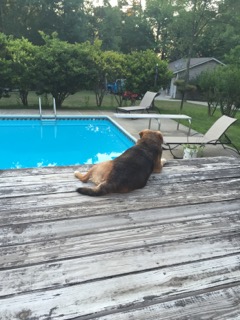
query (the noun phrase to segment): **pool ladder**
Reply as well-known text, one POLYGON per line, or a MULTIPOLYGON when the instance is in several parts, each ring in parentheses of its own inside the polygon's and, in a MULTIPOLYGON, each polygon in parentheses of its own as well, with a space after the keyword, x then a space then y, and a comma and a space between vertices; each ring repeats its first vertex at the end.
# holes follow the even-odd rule
POLYGON ((56 102, 54 97, 53 100, 53 114, 52 116, 50 115, 43 116, 42 112, 42 108, 41 97, 39 97, 39 109, 40 119, 43 120, 51 121, 52 123, 51 119, 52 120, 54 119, 55 121, 57 117, 56 108, 56 102))

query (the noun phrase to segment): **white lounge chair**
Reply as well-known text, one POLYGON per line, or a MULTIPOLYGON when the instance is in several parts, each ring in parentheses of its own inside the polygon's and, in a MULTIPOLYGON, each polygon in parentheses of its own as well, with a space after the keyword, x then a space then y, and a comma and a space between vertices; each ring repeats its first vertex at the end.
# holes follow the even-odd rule
POLYGON ((164 143, 163 148, 170 151, 174 157, 175 157, 172 151, 180 145, 187 144, 195 144, 204 146, 207 145, 214 145, 221 144, 224 148, 230 148, 225 145, 230 145, 233 147, 229 149, 231 149, 240 154, 239 150, 237 148, 231 141, 229 137, 225 133, 227 130, 237 119, 233 118, 223 115, 215 122, 203 136, 166 136, 164 138, 164 143), (219 139, 223 136, 226 138, 224 142, 219 139))
MULTIPOLYGON (((131 112, 140 111, 144 112, 144 111, 148 112, 154 109, 154 98, 156 97, 157 93, 155 92, 147 91, 141 101, 139 106, 121 107, 116 108, 116 111, 131 113, 131 112)), ((156 108, 158 112, 159 112, 157 108, 156 108)))

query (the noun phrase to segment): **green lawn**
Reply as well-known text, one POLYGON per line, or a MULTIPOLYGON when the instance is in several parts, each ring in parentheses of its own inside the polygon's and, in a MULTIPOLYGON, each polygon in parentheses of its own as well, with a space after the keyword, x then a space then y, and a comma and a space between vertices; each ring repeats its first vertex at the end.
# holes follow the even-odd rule
MULTIPOLYGON (((79 109, 86 110, 90 108, 93 109, 97 109, 95 95, 91 92, 87 91, 83 91, 72 95, 71 95, 65 100, 63 104, 62 109, 79 109)), ((18 94, 19 93, 13 92, 9 98, 4 98, 0 99, 0 109, 6 108, 15 109, 20 109, 24 108, 19 99, 18 94)), ((107 109, 111 110, 117 107, 117 103, 113 95, 109 94, 104 97, 103 106, 101 109, 107 109)), ((38 109, 38 96, 34 92, 30 92, 28 96, 29 109, 38 109)), ((52 109, 53 105, 52 103, 52 99, 51 95, 46 96, 42 96, 42 105, 44 108, 48 108, 52 109)))
MULTIPOLYGON (((207 107, 185 102, 182 113, 192 117, 192 128, 201 133, 205 133, 221 114, 218 110, 212 117, 208 117, 207 112, 207 107)), ((98 109, 96 106, 95 96, 92 92, 85 91, 78 93, 71 96, 66 99, 63 104, 62 109, 67 110, 94 110, 98 109)), ((180 101, 166 101, 156 100, 155 105, 159 108, 160 112, 166 114, 170 113, 175 114, 179 113, 180 101)), ((18 98, 17 93, 12 93, 10 98, 4 98, 0 99, 0 109, 22 109, 23 107, 18 98)), ((240 149, 240 113, 237 114, 238 121, 230 127, 227 133, 230 138, 236 146, 240 149)), ((114 111, 117 106, 117 103, 113 95, 109 94, 104 97, 103 106, 99 109, 104 110, 110 110, 114 111)), ((38 109, 38 96, 32 92, 29 95, 29 105, 28 109, 38 109)), ((49 94, 47 101, 43 98, 42 100, 43 108, 48 108, 52 109, 52 100, 49 94)), ((138 100, 135 104, 139 104, 138 100)), ((184 121, 181 123, 185 124, 184 121)))

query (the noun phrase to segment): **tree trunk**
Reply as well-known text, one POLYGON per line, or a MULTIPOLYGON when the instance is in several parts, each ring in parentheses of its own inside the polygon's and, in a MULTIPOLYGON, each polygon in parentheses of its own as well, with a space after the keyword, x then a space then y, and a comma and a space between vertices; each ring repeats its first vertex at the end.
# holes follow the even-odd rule
POLYGON ((103 99, 105 95, 105 89, 103 90, 95 90, 95 94, 97 107, 101 107, 103 99))
POLYGON ((27 107, 28 105, 28 91, 22 90, 20 90, 19 93, 20 98, 23 104, 23 105, 27 107))
POLYGON ((117 102, 118 106, 118 107, 122 107, 123 102, 123 98, 122 94, 114 94, 114 96, 117 102))

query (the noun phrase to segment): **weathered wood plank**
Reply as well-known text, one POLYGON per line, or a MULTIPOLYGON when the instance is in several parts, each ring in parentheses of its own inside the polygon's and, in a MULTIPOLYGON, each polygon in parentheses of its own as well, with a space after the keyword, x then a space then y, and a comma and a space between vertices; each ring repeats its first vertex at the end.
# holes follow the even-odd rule
MULTIPOLYGON (((1 180, 0 185, 1 189, 8 187, 12 187, 12 186, 16 187, 32 185, 41 184, 45 184, 52 183, 50 184, 57 183, 55 182, 62 184, 60 183, 71 182, 76 181, 76 178, 74 176, 74 171, 65 173, 65 172, 58 171, 60 172, 58 173, 45 175, 23 176, 17 177, 19 176, 13 177, 5 177, 5 178, 1 180)), ((230 170, 233 169, 232 167, 230 170)))
MULTIPOLYGON (((74 259, 62 260, 57 260, 51 263, 44 263, 43 264, 4 270, 0 271, 0 297, 38 290, 44 290, 62 287, 73 284, 94 281, 104 278, 122 276, 127 274, 143 272, 147 270, 156 270, 178 264, 184 264, 185 269, 189 267, 186 264, 200 260, 217 258, 231 255, 235 254, 240 263, 240 256, 239 250, 240 242, 240 234, 238 235, 228 235, 220 237, 213 236, 202 239, 185 240, 181 242, 174 242, 152 245, 144 245, 143 247, 131 249, 127 248, 122 251, 118 251, 101 254, 95 253, 95 255, 77 258, 77 254, 74 259)), ((33 263, 27 259, 28 264, 33 263)))
MULTIPOLYGON (((78 180, 72 174, 67 176, 63 175, 36 176, 34 178, 30 177, 21 181, 17 180, 17 182, 13 181, 9 181, 1 184, 0 189, 0 198, 12 197, 14 196, 31 195, 51 193, 55 193, 70 192, 74 191, 77 185, 79 186, 85 185, 78 180)), ((219 170, 209 170, 211 171, 201 170, 181 173, 165 174, 164 173, 156 175, 157 174, 152 175, 149 180, 148 185, 159 185, 161 186, 171 184, 176 184, 190 182, 218 179, 224 180, 226 181, 227 179, 240 177, 240 165, 239 168, 231 168, 219 170)))
MULTIPOLYGON (((136 306, 146 301, 159 302, 163 299, 167 300, 180 299, 187 295, 195 295, 201 291, 214 291, 222 286, 229 287, 234 284, 239 286, 240 272, 240 261, 238 256, 229 256, 227 257, 193 263, 184 267, 180 265, 169 268, 168 267, 142 273, 138 273, 117 277, 109 278, 87 283, 77 285, 78 279, 76 279, 76 284, 57 289, 32 292, 24 294, 16 295, 4 299, 4 304, 0 304, 0 319, 7 319, 16 320, 23 319, 23 314, 27 315, 26 319, 30 318, 42 320, 67 319, 99 312, 112 312, 126 308, 131 304, 132 310, 136 306)), ((107 265, 107 261, 101 262, 107 265)))
POLYGON ((22 177, 33 176, 43 175, 56 174, 60 171, 63 173, 69 173, 73 172, 79 168, 81 168, 86 171, 93 165, 82 165, 80 166, 75 166, 47 167, 32 168, 22 169, 14 169, 0 170, 0 179, 4 179, 8 177, 18 178, 22 177))
POLYGON ((87 204, 104 201, 104 197, 92 197, 90 198, 86 196, 81 196, 75 192, 67 192, 69 193, 52 194, 48 195, 44 193, 43 195, 36 195, 13 197, 6 198, 0 199, 0 203, 1 211, 2 212, 6 210, 10 212, 13 211, 35 208, 44 208, 57 206, 80 205, 83 203, 87 204))
MULTIPOLYGON (((63 171, 55 169, 56 170, 55 174, 47 174, 28 176, 5 177, 0 186, 0 197, 13 196, 15 191, 17 196, 24 194, 24 189, 26 189, 26 194, 34 194, 39 193, 39 190, 44 189, 40 186, 47 188, 47 192, 57 192, 54 188, 57 180, 58 182, 58 192, 63 192, 62 187, 66 186, 66 191, 71 190, 74 183, 79 182, 74 177, 73 171, 67 173, 63 171)), ((240 165, 233 165, 225 166, 221 168, 219 163, 217 164, 198 167, 194 166, 182 167, 175 167, 175 171, 171 171, 173 167, 164 167, 164 168, 161 174, 155 174, 150 177, 150 182, 154 181, 157 184, 177 183, 187 181, 195 181, 197 177, 199 180, 214 179, 235 177, 240 176, 240 165)), ((86 169, 84 165, 82 169, 86 169)))
MULTIPOLYGON (((215 178, 222 177, 235 177, 240 175, 240 166, 238 162, 234 163, 235 164, 229 163, 224 165, 224 166, 220 163, 216 163, 205 165, 204 162, 201 166, 191 165, 184 165, 176 167, 168 166, 164 167, 161 174, 155 174, 150 177, 150 181, 155 179, 161 181, 158 183, 165 183, 177 181, 190 181, 197 178, 203 179, 208 179, 215 175, 215 178), (221 170, 222 176, 218 174, 221 170)), ((14 189, 19 188, 23 186, 32 186, 29 191, 30 193, 32 188, 39 184, 54 184, 57 180, 60 185, 66 182, 73 183, 73 181, 76 181, 73 174, 76 167, 65 167, 62 169, 58 167, 56 168, 51 168, 51 173, 45 174, 49 171, 48 168, 40 168, 39 170, 39 174, 29 175, 21 175, 22 171, 25 172, 24 170, 14 170, 15 176, 0 175, 0 194, 6 194, 11 193, 4 189, 8 187, 10 191, 13 185, 14 189)), ((81 171, 85 171, 90 167, 82 165, 80 168, 81 171)), ((38 169, 34 169, 31 171, 36 171, 38 169)))
MULTIPOLYGON (((209 233, 217 225, 217 230, 221 229, 224 232, 233 228, 233 230, 239 228, 238 222, 240 217, 240 209, 237 209, 236 214, 225 216, 219 216, 207 218, 203 216, 196 220, 191 221, 187 220, 181 222, 166 224, 161 221, 161 215, 159 215, 158 221, 153 221, 144 226, 136 224, 136 222, 132 221, 129 215, 125 215, 125 217, 117 216, 115 220, 115 215, 107 217, 97 217, 93 216, 85 219, 74 219, 60 220, 41 223, 23 224, 18 225, 14 224, 8 226, 0 227, 0 245, 2 246, 41 241, 41 240, 48 241, 61 238, 79 236, 91 234, 95 234, 120 230, 122 231, 126 230, 126 236, 130 229, 137 229, 135 233, 144 233, 146 229, 149 229, 152 234, 170 230, 176 230, 180 225, 180 230, 187 232, 185 229, 191 228, 194 230, 195 234, 200 236, 203 228, 203 235, 205 230, 209 229, 209 233)), ((171 214, 175 211, 174 207, 171 214)))
POLYGON ((173 319, 184 320, 188 319, 195 320, 203 320, 207 319, 216 320, 228 320, 226 319, 236 320, 240 320, 240 310, 239 306, 240 294, 240 287, 236 285, 236 287, 219 290, 175 300, 152 305, 147 305, 134 310, 128 310, 116 313, 111 313, 110 315, 78 317, 73 320, 87 320, 91 319, 96 320, 159 320, 175 320, 173 319))
MULTIPOLYGON (((161 186, 154 186, 154 189, 149 183, 144 189, 144 197, 141 196, 142 192, 142 189, 136 190, 130 193, 124 195, 125 206, 128 201, 128 206, 130 210, 136 207, 136 203, 141 204, 139 208, 150 208, 154 206, 157 207, 168 206, 173 200, 173 194, 174 196, 174 202, 179 205, 190 203, 195 203, 219 201, 223 200, 240 199, 240 194, 239 190, 240 182, 240 177, 220 181, 218 180, 214 180, 185 182, 185 184, 177 183, 161 186), (153 202, 152 199, 158 199, 153 202)), ((63 189, 59 186, 61 193, 53 193, 49 194, 46 192, 54 192, 43 186, 41 191, 39 191, 40 195, 37 194, 28 196, 28 189, 22 192, 27 195, 23 197, 19 196, 14 198, 14 202, 10 196, 10 198, 6 197, 0 200, 0 206, 2 211, 6 210, 13 211, 30 208, 39 207, 79 204, 80 205, 85 202, 92 203, 95 201, 100 202, 108 199, 110 206, 114 204, 117 208, 117 199, 122 205, 123 199, 123 195, 119 194, 112 194, 102 197, 91 197, 79 195, 75 190, 76 186, 73 185, 68 188, 63 189)), ((57 186, 53 188, 56 190, 57 186)))
POLYGON ((230 201, 221 201, 213 203, 205 203, 186 206, 183 211, 181 206, 177 206, 176 201, 172 206, 172 202, 167 208, 164 204, 161 208, 147 209, 141 208, 137 203, 134 211, 127 210, 128 209, 128 203, 116 201, 115 205, 112 202, 110 206, 106 198, 100 204, 94 202, 92 203, 87 202, 80 205, 66 205, 43 208, 35 208, 12 211, 2 211, 0 217, 0 226, 8 225, 12 225, 41 222, 48 221, 77 218, 79 219, 83 218, 92 219, 91 217, 95 216, 94 223, 101 218, 105 224, 105 221, 114 219, 119 226, 125 223, 130 224, 135 224, 148 225, 160 220, 161 222, 182 221, 189 219, 198 219, 206 217, 226 215, 239 212, 240 204, 240 200, 230 201), (114 205, 114 212, 112 212, 112 206, 114 205))
POLYGON ((216 237, 220 236, 232 239, 235 232, 238 239, 239 233, 239 215, 235 215, 224 218, 207 219, 203 221, 191 221, 177 222, 168 224, 140 227, 131 229, 123 228, 114 232, 107 231, 98 233, 94 232, 81 236, 73 233, 67 236, 65 234, 55 234, 55 240, 52 235, 44 237, 36 236, 36 240, 33 233, 32 239, 28 238, 19 241, 17 235, 12 241, 10 247, 6 246, 7 242, 3 240, 4 247, 0 247, 0 255, 1 257, 0 268, 8 268, 64 259, 123 250, 128 250, 148 246, 164 244, 169 242, 184 241, 196 238, 200 241, 209 237, 216 237), (22 242, 28 242, 23 245, 22 242))

